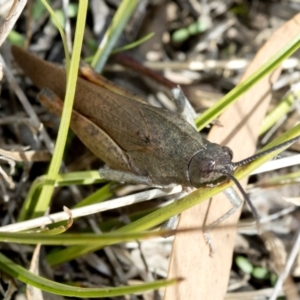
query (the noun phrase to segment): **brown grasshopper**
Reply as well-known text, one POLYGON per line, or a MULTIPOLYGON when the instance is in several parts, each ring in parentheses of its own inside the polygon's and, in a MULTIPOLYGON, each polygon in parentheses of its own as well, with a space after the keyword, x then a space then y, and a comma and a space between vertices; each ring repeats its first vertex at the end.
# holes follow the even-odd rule
MULTIPOLYGON (((75 98, 71 122, 71 128, 91 151, 108 165, 111 169, 100 169, 100 175, 105 179, 129 183, 140 183, 152 186, 160 186, 164 187, 174 184, 179 184, 185 187, 194 187, 217 184, 232 178, 240 190, 241 187, 233 175, 234 169, 270 152, 295 142, 300 136, 278 146, 248 158, 240 162, 232 162, 233 155, 230 148, 210 142, 201 136, 180 112, 172 112, 168 110, 151 106, 142 99, 116 86, 99 75, 92 74, 91 78, 94 83, 79 77, 77 83, 75 98)), ((64 70, 55 65, 42 60, 18 47, 12 46, 12 53, 17 63, 38 88, 42 90, 38 98, 48 109, 56 114, 61 115, 63 104, 62 100, 65 96, 66 74, 64 70)), ((243 190, 242 192, 253 213, 255 218, 259 218, 256 211, 243 190)))

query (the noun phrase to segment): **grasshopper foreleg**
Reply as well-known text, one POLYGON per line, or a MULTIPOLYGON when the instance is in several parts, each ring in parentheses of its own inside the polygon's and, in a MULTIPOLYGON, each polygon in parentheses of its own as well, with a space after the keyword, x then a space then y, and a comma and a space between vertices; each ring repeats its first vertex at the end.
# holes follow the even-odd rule
POLYGON ((215 249, 214 245, 210 236, 210 230, 211 230, 228 218, 237 211, 238 208, 242 205, 243 201, 236 192, 233 188, 229 188, 224 191, 224 193, 231 203, 232 204, 232 208, 226 213, 215 221, 208 225, 205 224, 205 221, 203 226, 204 228, 204 238, 209 247, 210 251, 210 256, 213 256, 215 249))

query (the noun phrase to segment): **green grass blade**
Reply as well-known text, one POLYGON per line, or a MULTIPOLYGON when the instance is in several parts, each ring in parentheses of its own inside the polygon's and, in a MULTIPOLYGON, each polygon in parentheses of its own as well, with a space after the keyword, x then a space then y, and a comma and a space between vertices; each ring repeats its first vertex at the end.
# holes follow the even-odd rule
POLYGON ((65 58, 66 68, 67 72, 68 72, 70 64, 70 57, 67 46, 67 40, 63 29, 59 20, 56 15, 56 14, 46 0, 41 0, 41 1, 44 5, 50 14, 59 32, 64 46, 65 58))
POLYGON ((89 298, 98 298, 122 296, 130 294, 140 294, 148 290, 156 290, 160 288, 169 286, 178 283, 181 279, 161 280, 148 283, 131 286, 96 288, 83 288, 76 286, 75 287, 63 284, 44 278, 40 276, 36 275, 10 260, 6 257, 0 253, 0 269, 11 276, 27 284, 53 294, 70 297, 89 298))
POLYGON ((104 66, 116 43, 128 20, 132 14, 137 5, 139 1, 137 0, 123 0, 120 5, 115 15, 114 16, 112 21, 104 36, 102 41, 95 55, 91 65, 95 70, 96 72, 101 73, 104 66))
POLYGON ((47 245, 69 246, 70 245, 93 245, 114 244, 129 241, 147 239, 167 235, 174 234, 174 232, 169 230, 162 230, 150 232, 130 232, 126 233, 118 232, 102 233, 104 234, 86 233, 79 234, 75 233, 64 233, 66 227, 60 226, 51 230, 46 230, 40 233, 32 233, 0 232, 0 242, 34 245, 38 244, 47 245))
POLYGON ((290 94, 286 95, 282 101, 265 117, 262 123, 260 130, 259 135, 262 135, 275 125, 278 121, 290 111, 295 101, 295 97, 294 93, 288 93, 290 94))
POLYGON ((129 44, 119 48, 115 49, 111 52, 111 54, 115 54, 121 52, 129 50, 139 46, 140 45, 151 38, 153 35, 154 37, 154 33, 149 33, 144 37, 129 44))
MULTIPOLYGON (((85 24, 88 1, 86 0, 81 0, 79 4, 77 22, 75 33, 74 48, 71 60, 68 79, 67 81, 66 94, 64 103, 64 107, 55 148, 47 176, 48 180, 55 182, 61 164, 69 127, 73 104, 78 71, 85 24)), ((43 186, 39 199, 35 208, 34 214, 30 218, 42 215, 46 210, 49 205, 52 194, 54 189, 54 185, 48 184, 43 186)))
POLYGON ((248 90, 256 83, 262 78, 272 71, 276 69, 283 61, 285 59, 292 55, 295 51, 299 49, 300 45, 300 34, 297 34, 289 43, 260 68, 250 76, 244 81, 237 86, 228 93, 219 101, 212 107, 204 112, 201 116, 196 119, 196 125, 199 131, 206 126, 225 110, 228 106, 234 102, 244 93, 248 90))

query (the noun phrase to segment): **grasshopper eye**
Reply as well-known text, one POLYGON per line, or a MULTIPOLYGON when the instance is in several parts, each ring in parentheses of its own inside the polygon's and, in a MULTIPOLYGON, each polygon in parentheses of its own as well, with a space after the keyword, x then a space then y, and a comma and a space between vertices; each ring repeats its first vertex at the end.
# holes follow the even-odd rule
POLYGON ((226 179, 227 167, 231 173, 232 167, 232 159, 233 153, 231 149, 225 146, 221 146, 213 143, 207 143, 205 151, 202 150, 194 154, 189 163, 188 170, 188 177, 191 185, 195 187, 199 187, 203 185, 212 184, 218 184, 222 182, 226 179))
POLYGON ((222 146, 222 148, 225 154, 226 152, 227 154, 230 158, 231 160, 233 157, 233 152, 230 148, 226 146, 222 146))
POLYGON ((214 179, 215 175, 215 171, 216 163, 215 159, 211 158, 207 159, 201 152, 197 152, 192 158, 189 164, 188 169, 188 174, 191 185, 195 187, 199 187, 201 185, 206 182, 210 182, 213 177, 214 179))
POLYGON ((204 164, 204 169, 208 172, 210 172, 214 170, 215 166, 215 162, 214 160, 210 160, 209 162, 208 160, 206 167, 204 164))

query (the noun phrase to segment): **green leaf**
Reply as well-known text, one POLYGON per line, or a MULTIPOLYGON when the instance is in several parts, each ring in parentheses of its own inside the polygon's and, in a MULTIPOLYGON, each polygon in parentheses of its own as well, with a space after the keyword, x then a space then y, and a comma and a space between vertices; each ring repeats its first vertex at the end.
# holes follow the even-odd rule
POLYGON ((235 261, 237 265, 243 272, 247 274, 251 274, 253 270, 253 266, 248 259, 242 256, 237 256, 235 260, 235 261))

